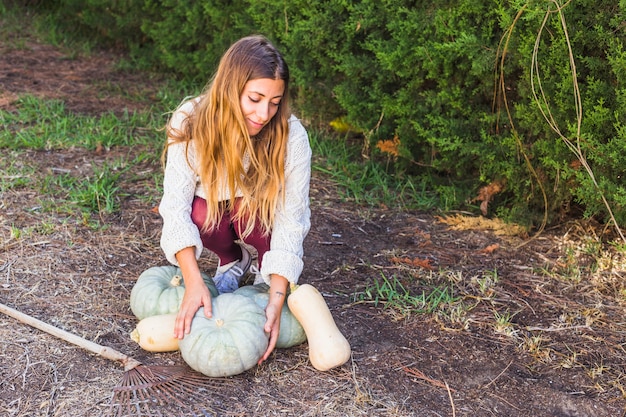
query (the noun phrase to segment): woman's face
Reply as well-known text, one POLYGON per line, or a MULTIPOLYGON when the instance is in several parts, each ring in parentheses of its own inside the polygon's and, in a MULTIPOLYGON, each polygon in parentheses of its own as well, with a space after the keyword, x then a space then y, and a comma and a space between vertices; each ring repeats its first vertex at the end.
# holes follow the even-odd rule
POLYGON ((274 117, 277 112, 284 93, 284 81, 266 78, 249 80, 244 87, 240 100, 241 107, 248 129, 249 136, 254 136, 258 134, 267 123, 274 117))

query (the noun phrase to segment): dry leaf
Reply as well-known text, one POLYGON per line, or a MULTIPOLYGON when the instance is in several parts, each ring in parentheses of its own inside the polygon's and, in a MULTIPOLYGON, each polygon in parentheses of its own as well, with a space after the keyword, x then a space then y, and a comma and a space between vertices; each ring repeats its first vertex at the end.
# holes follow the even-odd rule
POLYGON ((481 212, 485 217, 488 212, 488 205, 492 199, 494 195, 500 193, 504 188, 504 183, 497 181, 495 181, 486 186, 482 187, 479 191, 478 196, 473 199, 472 202, 479 201, 483 202, 480 205, 481 212))
POLYGON ((579 160, 574 160, 568 165, 573 169, 577 170, 581 169, 582 165, 582 162, 579 160))
POLYGON ((391 257, 391 262, 398 264, 404 264, 412 266, 432 270, 436 269, 431 263, 430 259, 422 259, 416 258, 412 259, 407 257, 401 258, 395 257, 391 257))
POLYGON ((377 142, 377 147, 381 152, 389 154, 395 157, 399 157, 399 152, 400 140, 397 135, 391 140, 382 140, 377 142))
POLYGON ((496 235, 517 236, 527 236, 527 231, 524 227, 514 224, 506 223, 500 219, 490 219, 480 216, 465 216, 456 214, 458 215, 444 217, 438 216, 436 217, 438 221, 448 225, 453 230, 492 230, 496 235))
POLYGON ((499 245, 497 244, 492 244, 483 249, 479 251, 479 253, 488 254, 490 254, 494 252, 498 249, 499 249, 499 245))

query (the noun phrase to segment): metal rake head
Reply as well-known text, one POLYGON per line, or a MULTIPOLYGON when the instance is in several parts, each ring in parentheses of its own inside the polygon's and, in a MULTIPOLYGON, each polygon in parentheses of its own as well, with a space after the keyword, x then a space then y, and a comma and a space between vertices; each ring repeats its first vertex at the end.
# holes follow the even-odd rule
POLYGON ((178 414, 188 416, 217 416, 215 409, 217 400, 225 395, 220 394, 220 389, 233 390, 233 384, 231 380, 208 377, 183 366, 147 366, 141 365, 125 372, 120 384, 114 388, 110 406, 110 415, 117 417, 128 416, 157 416, 178 414), (206 409, 210 402, 211 410, 206 409), (164 408, 168 409, 164 415, 164 408), (177 409, 177 413, 171 409, 177 409))

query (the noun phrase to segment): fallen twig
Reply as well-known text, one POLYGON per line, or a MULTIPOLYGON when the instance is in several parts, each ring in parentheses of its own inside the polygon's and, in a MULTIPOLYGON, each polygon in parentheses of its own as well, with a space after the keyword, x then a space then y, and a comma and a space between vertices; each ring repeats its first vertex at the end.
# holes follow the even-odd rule
POLYGON ((499 374, 486 385, 483 387, 485 388, 489 387, 492 384, 498 379, 506 372, 513 362, 512 360, 499 374))
POLYGON ((449 392, 454 392, 455 390, 450 388, 447 383, 437 380, 431 378, 427 376, 421 371, 417 369, 404 366, 400 368, 407 373, 418 378, 423 380, 437 387, 446 389, 449 392))
POLYGON ((447 390, 449 399, 451 404, 452 412, 452 417, 456 417, 456 413, 455 406, 451 392, 451 390, 447 382, 445 382, 445 386, 447 390))
POLYGON ((590 326, 584 325, 580 325, 578 326, 577 326, 561 327, 562 328, 554 327, 545 328, 541 327, 535 327, 527 326, 526 329, 528 331, 541 331, 552 332, 561 331, 574 330, 585 329, 593 331, 593 330, 590 326))

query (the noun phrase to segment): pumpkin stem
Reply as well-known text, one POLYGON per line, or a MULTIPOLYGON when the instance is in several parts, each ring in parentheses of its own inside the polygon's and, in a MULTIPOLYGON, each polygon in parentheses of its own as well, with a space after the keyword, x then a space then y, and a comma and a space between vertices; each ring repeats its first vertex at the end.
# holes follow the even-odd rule
POLYGON ((140 336, 138 330, 135 328, 130 334, 131 339, 137 343, 139 343, 140 339, 140 336))
POLYGON ((173 276, 170 282, 170 285, 173 287, 177 287, 181 285, 182 278, 179 274, 173 276))
POLYGON ((217 319, 215 320, 216 326, 220 327, 223 326, 224 322, 224 320, 222 319, 217 319))

